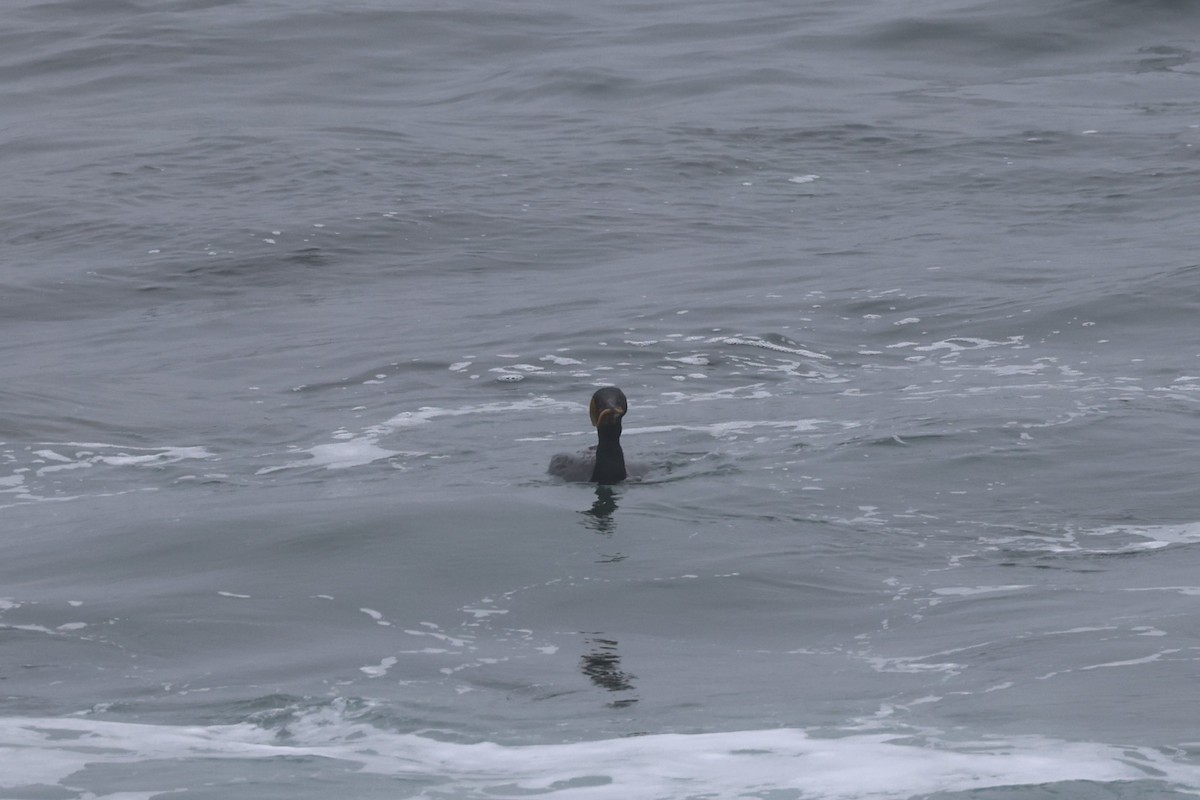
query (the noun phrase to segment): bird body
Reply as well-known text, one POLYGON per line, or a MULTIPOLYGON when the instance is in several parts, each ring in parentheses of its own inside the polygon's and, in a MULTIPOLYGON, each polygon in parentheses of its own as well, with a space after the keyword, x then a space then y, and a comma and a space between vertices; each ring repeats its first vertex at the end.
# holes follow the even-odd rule
POLYGON ((627 413, 628 406, 626 397, 618 387, 605 387, 596 391, 591 400, 589 410, 592 423, 597 429, 598 440, 595 446, 579 454, 559 453, 551 459, 548 472, 567 481, 613 484, 626 480, 628 473, 620 441, 622 417, 627 413))

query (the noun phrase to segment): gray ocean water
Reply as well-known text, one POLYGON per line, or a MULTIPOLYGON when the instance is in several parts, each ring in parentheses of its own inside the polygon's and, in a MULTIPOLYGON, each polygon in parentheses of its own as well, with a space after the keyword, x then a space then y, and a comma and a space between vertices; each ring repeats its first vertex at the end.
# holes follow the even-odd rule
POLYGON ((1200 7, 1180 0, 768 0, 428 3, 213 0, 13 0, 0 22, 0 399, 0 797, 9 800, 550 797, 558 799, 979 800, 1183 798, 1200 795, 1200 498, 1196 490, 1200 444, 1200 7), (626 391, 625 453, 653 467, 645 480, 613 488, 561 483, 544 473, 551 454, 591 444, 587 399, 606 383, 626 391))

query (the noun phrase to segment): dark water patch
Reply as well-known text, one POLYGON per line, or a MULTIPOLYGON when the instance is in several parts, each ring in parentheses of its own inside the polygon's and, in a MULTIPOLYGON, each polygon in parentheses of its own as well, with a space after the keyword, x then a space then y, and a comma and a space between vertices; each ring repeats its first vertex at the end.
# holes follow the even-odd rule
POLYGON ((1193 62, 1195 55, 1194 51, 1188 49, 1172 46, 1160 45, 1141 48, 1138 51, 1138 57, 1135 68, 1137 72, 1175 71, 1193 62))
POLYGON ((876 43, 898 53, 906 51, 914 56, 925 48, 935 48, 941 57, 978 66, 1002 66, 1020 64, 1028 67, 1028 60, 1039 57, 1048 58, 1059 56, 1070 42, 1070 35, 1031 25, 1025 27, 995 25, 996 16, 988 14, 987 18, 972 21, 949 18, 938 19, 927 17, 895 21, 881 27, 873 37, 876 43))

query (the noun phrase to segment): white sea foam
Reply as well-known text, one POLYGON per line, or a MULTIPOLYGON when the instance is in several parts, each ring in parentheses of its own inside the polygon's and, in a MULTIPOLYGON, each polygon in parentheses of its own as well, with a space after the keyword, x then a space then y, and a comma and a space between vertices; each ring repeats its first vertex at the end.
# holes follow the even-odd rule
POLYGON ((1109 535, 1126 534, 1140 537, 1147 541, 1142 543, 1144 548, 1155 549, 1175 544, 1188 544, 1200 542, 1200 522, 1193 522, 1176 525, 1126 526, 1112 526, 1096 529, 1090 532, 1094 535, 1109 535))
MULTIPOLYGON (((902 800, 927 794, 1085 780, 1101 784, 1137 780, 1194 790, 1200 787, 1200 765, 1172 759, 1152 749, 1027 737, 959 743, 953 747, 910 744, 894 733, 819 739, 793 728, 686 735, 662 734, 562 744, 507 746, 494 743, 460 744, 380 730, 330 710, 305 716, 276 731, 248 724, 221 726, 169 726, 69 718, 0 718, 0 755, 7 767, 0 775, 0 790, 56 787, 98 798, 129 797, 104 793, 124 770, 149 795, 183 790, 179 769, 157 773, 144 767, 154 763, 196 764, 196 782, 213 779, 205 765, 229 760, 269 764, 279 760, 316 759, 363 775, 402 780, 416 792, 424 785, 443 797, 478 798, 534 794, 572 800, 681 799, 700 796, 717 800, 766 795, 813 800, 902 800), (88 786, 93 777, 104 781, 104 785, 88 786)), ((391 665, 386 660, 362 670, 373 676, 384 674, 391 665)), ((334 782, 340 770, 327 770, 334 782)))
POLYGON ((258 469, 257 474, 267 474, 285 469, 318 467, 331 470, 342 469, 361 466, 400 455, 403 451, 389 450, 378 445, 375 437, 357 436, 348 440, 318 445, 308 448, 297 449, 295 452, 307 454, 308 458, 290 461, 282 465, 258 469))
POLYGON ((1160 587, 1148 587, 1126 588, 1122 591, 1133 592, 1162 591, 1176 593, 1188 596, 1200 596, 1200 586, 1164 586, 1160 587))
POLYGON ((710 360, 708 356, 704 354, 696 354, 696 355, 680 357, 679 358, 667 357, 666 360, 692 366, 706 366, 710 364, 710 360))
MULTIPOLYGON (((258 469, 256 473, 261 475, 294 468, 320 468, 336 470, 362 466, 399 456, 414 457, 430 456, 426 451, 390 449, 380 443, 383 438, 403 433, 405 429, 426 424, 439 418, 475 415, 499 415, 507 413, 552 409, 580 412, 586 407, 578 403, 555 400, 544 396, 458 407, 421 407, 414 411, 404 411, 380 423, 368 426, 357 432, 342 430, 336 431, 330 436, 336 441, 303 448, 294 448, 291 452, 305 457, 258 469)), ((540 369, 531 365, 516 364, 511 369, 540 369)))
POLYGON ((580 365, 584 363, 580 360, 568 357, 550 354, 541 356, 539 360, 553 363, 560 366, 580 365))
POLYGON ((42 462, 51 461, 51 465, 40 467, 35 472, 39 475, 66 470, 93 467, 99 465, 126 467, 158 467, 190 459, 210 459, 215 455, 200 446, 179 446, 135 447, 102 443, 65 442, 61 443, 46 443, 51 446, 32 452, 42 462), (66 455, 49 447, 69 448, 76 449, 73 453, 66 455))
POLYGON ((767 429, 780 430, 792 433, 801 432, 810 432, 824 429, 832 425, 840 429, 847 427, 854 427, 854 423, 834 423, 828 420, 818 419, 799 419, 797 420, 737 420, 701 425, 668 425, 625 428, 624 435, 633 435, 663 433, 677 431, 685 431, 705 433, 715 438, 730 438, 767 429))
POLYGON ((545 397, 536 397, 504 402, 498 402, 453 408, 424 406, 414 411, 401 412, 381 423, 369 426, 358 433, 339 431, 331 435, 340 441, 306 448, 298 448, 293 452, 307 454, 307 458, 290 461, 285 464, 258 469, 258 474, 265 474, 285 469, 304 467, 322 467, 328 469, 342 469, 364 465, 398 456, 423 456, 429 454, 422 451, 394 450, 386 448, 379 444, 381 438, 392 435, 406 428, 424 424, 441 417, 455 417, 469 415, 497 415, 507 412, 547 409, 568 409, 576 412, 585 408, 578 403, 559 401, 545 397))
POLYGON ((578 403, 556 400, 543 396, 453 408, 431 407, 425 406, 413 411, 405 411, 397 414, 379 425, 367 429, 367 433, 378 436, 391 434, 399 429, 424 424, 440 417, 454 417, 468 415, 496 415, 506 412, 518 412, 549 409, 579 411, 586 407, 578 403))
MULTIPOLYGON (((910 348, 917 352, 940 354, 940 357, 953 359, 963 352, 990 349, 1000 347, 1004 347, 1012 349, 1024 349, 1028 348, 1023 336, 1012 336, 1002 340, 993 340, 977 337, 969 337, 961 336, 930 342, 903 341, 887 345, 888 349, 910 348)), ((917 320, 903 320, 909 323, 917 320)))
POLYGON ((1163 549, 1172 546, 1200 543, 1200 522, 1173 525, 1126 526, 1122 525, 1085 529, 1070 528, 1059 532, 1039 534, 1024 534, 983 539, 988 545, 1006 549, 1020 549, 1053 553, 1119 554, 1163 549))
POLYGON ((364 607, 358 610, 375 620, 376 624, 383 626, 390 627, 392 623, 386 620, 381 612, 373 609, 364 607))
POLYGON ((808 358, 822 360, 829 360, 830 356, 797 347, 790 347, 765 340, 758 337, 716 337, 706 340, 710 343, 718 343, 732 345, 743 345, 756 347, 778 352, 790 353, 808 358))
MULTIPOLYGON (((30 465, 17 467, 10 475, 0 477, 0 494, 10 495, 16 502, 0 505, 0 508, 28 502, 67 502, 86 497, 106 497, 155 489, 148 486, 109 491, 96 491, 90 485, 88 491, 69 495, 62 487, 88 484, 82 474, 78 483, 70 483, 64 480, 62 473, 108 467, 122 469, 156 469, 186 461, 215 459, 216 455, 201 446, 133 446, 94 442, 40 442, 37 449, 29 448, 30 465), (47 482, 39 482, 38 478, 47 478, 47 482)), ((194 476, 175 476, 176 480, 194 480, 194 476)), ((9 463, 21 463, 10 452, 9 463)))
POLYGON ((945 587, 933 589, 932 593, 937 595, 958 596, 968 596, 978 594, 1013 591, 1031 588, 1031 585, 1025 584, 1016 584, 1012 585, 1003 585, 968 587, 945 587))
POLYGON ((772 395, 761 382, 749 385, 733 387, 698 393, 665 392, 661 395, 668 403, 713 401, 722 400, 734 400, 739 401, 768 398, 772 395))
POLYGON ((1131 666, 1138 666, 1159 661, 1165 657, 1181 652, 1181 648, 1168 648, 1163 650, 1154 652, 1140 658, 1128 659, 1118 661, 1098 663, 1079 667, 1079 671, 1086 671, 1090 670, 1131 666))
POLYGON ((372 678, 382 677, 397 663, 398 659, 393 656, 389 656, 382 659, 378 665, 368 665, 359 668, 362 672, 372 678))

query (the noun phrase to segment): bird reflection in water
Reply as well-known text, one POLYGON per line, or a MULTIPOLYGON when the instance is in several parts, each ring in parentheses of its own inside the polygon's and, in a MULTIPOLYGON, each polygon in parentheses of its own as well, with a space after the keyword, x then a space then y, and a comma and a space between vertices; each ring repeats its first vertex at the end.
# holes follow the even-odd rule
MULTIPOLYGON (((620 656, 617 651, 618 643, 614 640, 594 636, 586 640, 591 649, 581 659, 581 670, 596 686, 611 692, 630 692, 634 690, 633 682, 636 676, 622 670, 620 664, 620 656)), ((625 707, 637 702, 637 697, 626 697, 612 701, 606 705, 615 708, 625 707)))
POLYGON ((611 516, 618 508, 614 491, 611 487, 602 485, 595 488, 596 497, 590 508, 581 512, 590 517, 589 526, 599 532, 610 533, 614 527, 614 521, 611 516))
MULTIPOLYGON (((596 497, 590 508, 580 512, 584 517, 584 525, 595 532, 610 538, 615 531, 616 523, 613 514, 618 508, 614 491, 610 486, 596 486, 596 497)), ((626 556, 618 552, 607 554, 602 554, 597 563, 616 563, 624 560, 626 556)))

